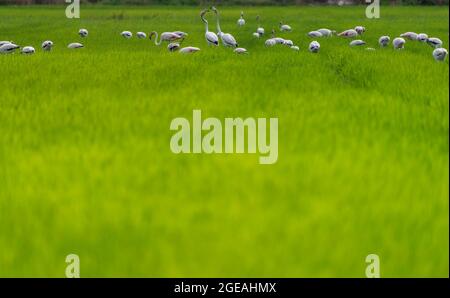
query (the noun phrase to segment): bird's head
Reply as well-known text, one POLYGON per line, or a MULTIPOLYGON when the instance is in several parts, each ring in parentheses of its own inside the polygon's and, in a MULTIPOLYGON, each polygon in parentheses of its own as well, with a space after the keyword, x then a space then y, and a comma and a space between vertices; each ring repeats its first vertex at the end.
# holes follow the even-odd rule
POLYGON ((200 16, 203 18, 206 13, 209 12, 209 9, 205 9, 201 11, 200 16))
POLYGON ((157 35, 156 34, 156 31, 152 31, 149 35, 149 39, 151 40, 153 36, 157 35))
POLYGON ((211 9, 216 15, 217 13, 218 12, 216 7, 214 6, 212 6, 211 9))

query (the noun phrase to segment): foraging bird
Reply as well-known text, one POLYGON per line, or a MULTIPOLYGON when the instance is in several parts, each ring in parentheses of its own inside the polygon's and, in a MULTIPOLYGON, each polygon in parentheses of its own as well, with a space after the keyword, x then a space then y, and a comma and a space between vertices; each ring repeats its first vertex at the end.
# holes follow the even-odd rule
POLYGON ((320 44, 316 41, 312 41, 309 46, 309 51, 313 53, 318 53, 318 52, 320 49, 320 44))
POLYGON ((275 44, 276 46, 276 42, 274 38, 269 38, 271 39, 267 39, 265 42, 265 46, 270 47, 274 46, 275 44))
POLYGON ((349 30, 344 31, 338 34, 338 36, 339 36, 347 38, 352 38, 357 36, 358 35, 357 31, 353 29, 349 29, 349 30))
POLYGON ((137 32, 136 35, 139 39, 143 39, 147 38, 147 34, 143 32, 137 32))
POLYGON ((121 32, 121 35, 125 38, 130 39, 132 37, 132 33, 129 31, 125 31, 121 32))
POLYGON ((348 44, 351 46, 359 46, 364 45, 367 43, 362 40, 353 40, 348 44))
POLYGON ((324 28, 316 30, 322 34, 322 36, 327 37, 331 36, 336 33, 336 31, 324 28))
POLYGON ((238 46, 238 44, 235 39, 231 34, 222 32, 220 26, 219 14, 217 9, 214 6, 210 8, 214 11, 214 12, 216 16, 217 28, 218 32, 217 36, 218 35, 222 41, 223 45, 227 47, 232 47, 237 48, 238 46))
POLYGON ((200 51, 200 48, 189 46, 190 47, 185 47, 180 49, 179 52, 182 53, 194 53, 200 51))
POLYGON ((156 31, 152 31, 149 35, 149 39, 152 40, 152 37, 155 36, 155 45, 160 46, 163 41, 170 42, 181 40, 182 40, 185 38, 180 35, 176 34, 173 32, 162 32, 160 37, 156 31), (159 40, 158 42, 158 38, 159 36, 159 40))
POLYGON ((76 43, 70 43, 68 46, 69 49, 76 49, 85 47, 82 45, 84 44, 78 43, 74 42, 76 43))
POLYGON ((279 25, 280 31, 285 32, 291 32, 292 30, 292 29, 289 25, 285 24, 282 23, 284 22, 280 22, 279 25))
POLYGON ((388 36, 381 36, 378 41, 378 42, 381 47, 385 47, 389 44, 390 40, 390 37, 388 36))
POLYGON ((256 18, 258 25, 257 30, 256 28, 256 33, 260 36, 264 35, 265 33, 265 32, 264 28, 260 25, 259 20, 260 20, 260 16, 258 15, 257 14, 256 18))
POLYGON ((412 40, 417 40, 418 38, 418 34, 414 32, 406 32, 400 35, 400 37, 402 37, 412 40))
POLYGON ((173 31, 175 32, 171 32, 177 35, 181 36, 182 39, 183 37, 183 39, 187 37, 188 35, 188 33, 181 31, 173 31))
POLYGON ((419 33, 417 37, 417 40, 421 42, 426 42, 428 38, 428 35, 425 33, 419 33))
POLYGON ((309 37, 314 38, 322 37, 324 35, 321 32, 317 31, 310 31, 308 34, 309 37))
POLYGON ((242 10, 240 16, 240 17, 237 22, 237 25, 240 26, 244 26, 245 24, 245 19, 243 18, 244 14, 242 10))
POLYGON ((358 35, 362 35, 366 30, 366 28, 362 26, 357 26, 353 29, 357 32, 358 35))
POLYGON ((88 36, 88 32, 87 29, 80 29, 79 32, 78 32, 81 37, 83 37, 83 38, 88 36))
POLYGON ((178 43, 169 43, 168 47, 167 48, 170 52, 174 52, 178 50, 180 48, 180 44, 178 43))
POLYGON ((206 9, 202 11, 200 15, 202 21, 204 22, 205 26, 205 38, 207 42, 208 45, 213 45, 218 46, 219 44, 219 39, 217 35, 213 32, 209 31, 208 26, 208 22, 205 18, 204 16, 209 10, 206 9))
POLYGON ((44 51, 51 51, 51 50, 53 46, 53 42, 48 40, 46 41, 44 41, 41 46, 44 51))
POLYGON ((405 39, 401 38, 402 37, 398 37, 394 39, 393 42, 394 49, 403 49, 404 47, 405 41, 406 43, 405 39))
POLYGON ((0 46, 0 53, 2 54, 11 53, 15 51, 15 50, 20 48, 21 47, 17 45, 12 43, 7 43, 0 46))
POLYGON ((283 45, 285 45, 289 47, 295 46, 294 45, 294 44, 292 40, 284 40, 283 43, 283 45))
POLYGON ((234 52, 238 54, 248 54, 248 51, 244 48, 236 48, 235 50, 234 48, 234 52))
POLYGON ((433 52, 433 56, 436 61, 444 61, 446 58, 448 54, 448 51, 444 48, 436 48, 433 52))
POLYGON ((435 48, 439 48, 442 47, 443 42, 438 38, 432 37, 430 38, 428 38, 426 42, 431 46, 435 48))
POLYGON ((21 53, 24 54, 34 54, 35 52, 35 51, 34 47, 30 46, 26 46, 22 48, 21 53))

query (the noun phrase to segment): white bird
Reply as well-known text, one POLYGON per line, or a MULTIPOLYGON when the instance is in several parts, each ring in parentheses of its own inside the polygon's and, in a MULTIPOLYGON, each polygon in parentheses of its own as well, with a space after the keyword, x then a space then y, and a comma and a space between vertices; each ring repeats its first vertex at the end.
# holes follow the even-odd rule
POLYGON ((324 35, 321 32, 317 31, 310 31, 308 34, 309 37, 316 38, 321 37, 324 35))
POLYGON ((0 46, 1 46, 5 44, 13 43, 15 42, 9 41, 0 41, 0 46))
POLYGON ((215 7, 211 7, 211 8, 214 12, 216 16, 217 28, 218 32, 217 36, 218 35, 222 41, 223 45, 227 47, 232 47, 237 48, 238 46, 238 44, 235 39, 232 35, 228 33, 224 33, 221 31, 220 24, 219 15, 218 11, 215 7))
POLYGON ((269 38, 271 39, 267 39, 265 42, 265 46, 270 47, 274 46, 275 44, 276 46, 276 42, 274 38, 269 38))
POLYGON ((235 53, 240 54, 248 54, 248 51, 244 48, 236 48, 234 51, 235 53))
POLYGON ((180 37, 184 39, 185 38, 188 36, 188 33, 181 31, 173 31, 175 32, 171 32, 173 33, 180 36, 180 37))
POLYGON ((309 45, 309 51, 313 53, 318 53, 318 52, 320 49, 320 44, 316 41, 312 41, 309 45))
POLYGON ((322 34, 322 36, 327 37, 331 36, 336 33, 336 31, 325 28, 320 29, 316 30, 322 34))
POLYGON ((359 46, 364 45, 367 43, 362 40, 353 40, 348 44, 351 46, 359 46))
POLYGON ((353 29, 359 34, 357 35, 362 35, 366 30, 366 28, 362 26, 357 26, 353 29))
POLYGON ((378 42, 381 47, 385 47, 389 44, 390 40, 390 37, 388 36, 381 36, 378 41, 378 42))
POLYGON ((294 46, 289 47, 293 50, 298 51, 300 50, 298 46, 292 45, 294 46))
POLYGON ((34 47, 30 46, 26 46, 22 48, 21 53, 24 54, 34 54, 35 52, 35 51, 34 47))
POLYGON ((260 34, 259 34, 256 32, 252 33, 252 35, 256 38, 260 38, 261 37, 260 34))
POLYGON ((85 47, 83 45, 83 44, 75 42, 76 43, 70 43, 68 46, 69 49, 76 49, 85 47))
POLYGON ((265 33, 265 29, 261 26, 259 22, 260 21, 260 17, 258 14, 256 18, 258 25, 258 26, 256 30, 256 32, 259 36, 263 36, 265 33))
POLYGON ((181 40, 185 39, 182 36, 177 34, 173 32, 162 32, 160 37, 156 31, 152 31, 149 36, 149 39, 152 40, 152 37, 155 36, 155 42, 154 40, 155 45, 160 46, 163 41, 168 42, 172 42, 181 40), (159 40, 158 42, 158 38, 159 36, 159 40))
POLYGON ((121 32, 121 35, 125 38, 130 39, 132 37, 132 33, 129 31, 125 31, 121 32))
POLYGON ((237 22, 237 25, 240 26, 244 26, 245 24, 245 19, 243 18, 244 14, 242 10, 240 16, 240 17, 237 22))
POLYGON ((358 35, 357 31, 353 29, 348 29, 350 30, 346 30, 338 34, 338 36, 344 37, 347 38, 352 38, 357 36, 358 35))
POLYGON ((446 58, 448 54, 448 51, 446 49, 442 48, 436 48, 433 52, 433 56, 436 61, 444 61, 446 58))
POLYGON ((442 47, 443 42, 438 38, 432 37, 427 39, 427 43, 431 46, 435 48, 439 48, 442 47))
POLYGON ((189 46, 187 47, 182 48, 178 51, 181 53, 194 53, 200 51, 200 48, 189 46))
POLYGON ((398 37, 394 39, 393 42, 394 49, 403 49, 404 47, 405 41, 406 43, 405 39, 401 38, 402 37, 398 37))
POLYGON ((419 33, 417 37, 417 40, 421 42, 426 42, 428 38, 428 35, 425 33, 419 33))
POLYGON ((51 50, 53 46, 54 45, 52 41, 48 40, 46 41, 44 41, 41 46, 44 51, 51 51, 51 50))
POLYGON ((412 40, 417 40, 418 38, 418 34, 414 32, 405 32, 400 35, 400 37, 402 37, 412 40))
POLYGON ((15 50, 20 48, 21 47, 17 45, 12 43, 6 43, 1 46, 0 47, 0 53, 2 54, 11 53, 15 51, 15 50))
POLYGON ((178 50, 180 48, 180 44, 178 43, 169 43, 168 47, 167 48, 170 52, 174 52, 178 50))
POLYGON ((204 22, 205 26, 205 38, 207 42, 208 45, 213 45, 218 46, 219 44, 219 39, 217 35, 213 32, 209 31, 208 26, 208 22, 205 18, 204 15, 209 11, 206 9, 202 11, 200 15, 202 21, 204 22))
POLYGON ((285 24, 282 23, 284 22, 281 22, 279 23, 280 31, 285 32, 291 32, 292 30, 292 29, 289 25, 285 24))
POLYGON ((83 38, 88 36, 88 30, 86 29, 80 29, 79 32, 78 32, 81 37, 83 37, 83 38))
POLYGON ((143 39, 147 38, 147 34, 143 32, 137 32, 136 35, 139 39, 143 39))
POLYGON ((283 45, 285 45, 289 47, 295 46, 294 45, 294 44, 292 40, 284 40, 283 43, 283 45))

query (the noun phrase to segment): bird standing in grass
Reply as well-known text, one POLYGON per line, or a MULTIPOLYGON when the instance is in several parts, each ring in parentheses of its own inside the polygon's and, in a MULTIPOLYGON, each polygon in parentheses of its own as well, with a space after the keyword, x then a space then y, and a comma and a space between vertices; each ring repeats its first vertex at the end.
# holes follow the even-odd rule
POLYGON ((358 34, 358 32, 354 29, 348 29, 350 30, 346 30, 338 34, 338 36, 344 37, 347 38, 352 38, 357 36, 358 34))
POLYGON ((231 34, 222 32, 220 26, 220 18, 218 10, 213 6, 212 8, 211 6, 211 10, 213 10, 216 16, 216 18, 218 34, 217 34, 220 38, 224 46, 228 47, 232 47, 237 48, 238 46, 238 44, 235 39, 231 34))
POLYGON ((154 42, 157 46, 161 45, 163 41, 170 42, 183 40, 185 38, 173 32, 164 32, 159 36, 158 33, 156 31, 152 31, 149 36, 149 39, 152 40, 152 37, 155 36, 155 40, 154 42), (159 37, 159 41, 158 42, 158 37, 159 37))
POLYGON ((378 41, 380 46, 382 47, 386 47, 389 43, 390 41, 390 37, 388 36, 381 36, 378 41))
POLYGON ((256 19, 258 25, 256 26, 258 26, 256 30, 256 32, 260 37, 264 35, 265 33, 265 29, 261 26, 260 21, 260 16, 258 15, 257 14, 256 19))
POLYGON ((208 45, 212 45, 217 46, 219 45, 219 40, 217 35, 213 32, 209 31, 208 25, 208 21, 204 18, 205 15, 209 10, 206 9, 202 11, 200 15, 201 19, 205 25, 205 38, 207 42, 208 45))
POLYGON ((402 37, 398 37, 393 40, 393 45, 394 49, 403 49, 404 47, 404 45, 406 41, 402 37))
POLYGON ((287 25, 288 24, 283 24, 283 22, 280 22, 279 25, 280 31, 285 32, 291 32, 292 30, 291 26, 287 25))
POLYGON ((446 58, 448 54, 448 51, 446 49, 442 48, 438 48, 433 51, 433 56, 436 61, 444 61, 446 58))
POLYGON ((244 17, 243 19, 244 14, 242 10, 240 16, 240 17, 237 22, 237 25, 241 27, 245 25, 245 22, 246 24, 244 17))

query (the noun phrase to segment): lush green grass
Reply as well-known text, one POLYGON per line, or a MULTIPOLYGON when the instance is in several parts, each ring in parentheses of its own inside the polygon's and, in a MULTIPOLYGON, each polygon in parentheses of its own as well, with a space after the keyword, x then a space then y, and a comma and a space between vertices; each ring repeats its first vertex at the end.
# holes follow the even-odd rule
POLYGON ((234 25, 241 8, 226 8, 223 12, 223 30, 231 32, 251 54, 240 56, 225 48, 206 48, 197 8, 111 7, 83 8, 81 20, 66 20, 63 7, 0 7, 0 40, 12 40, 22 45, 34 45, 38 51, 34 56, 0 55, 0 276, 64 276, 66 254, 75 253, 81 257, 81 276, 222 277, 274 276, 281 277, 363 277, 365 270, 365 256, 373 252, 380 256, 382 277, 449 276, 449 100, 449 65, 433 61, 429 45, 409 41, 404 51, 394 51, 391 47, 373 52, 349 47, 347 39, 321 39, 321 52, 315 55, 308 52, 306 32, 323 27, 341 30, 361 24, 368 28, 364 38, 372 47, 383 33, 393 37, 405 31, 425 32, 441 38, 448 46, 448 8, 382 7, 382 19, 366 20, 363 7, 329 8, 324 7, 244 8, 248 25, 241 30, 234 25), (257 155, 174 155, 169 148, 169 122, 177 116, 191 117, 193 109, 201 109, 205 117, 279 117, 279 159, 275 165, 259 165, 257 155), (194 55, 170 53, 146 40, 125 40, 118 34, 123 30, 163 31, 184 30, 190 34, 184 45, 200 46, 202 51, 194 55), (280 35, 293 40, 302 48, 298 53, 284 47, 264 48, 264 40, 253 40, 256 14, 260 14, 267 32, 282 19, 294 28, 294 32, 280 35), (91 31, 83 50, 67 50, 67 43, 81 40, 76 33, 81 26, 91 31), (52 53, 42 53, 40 43, 49 38, 56 44, 52 53))

